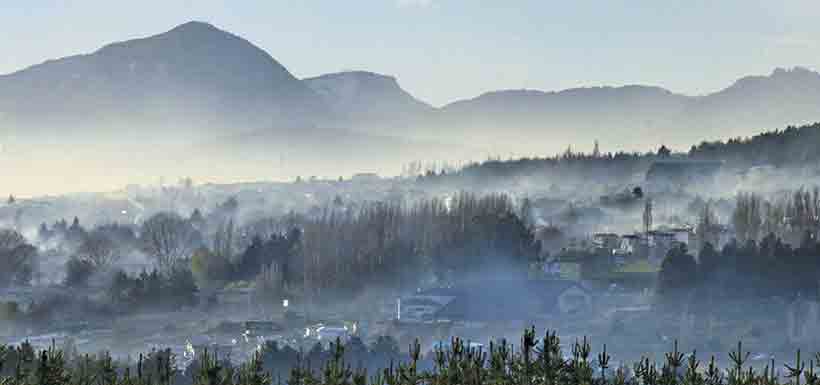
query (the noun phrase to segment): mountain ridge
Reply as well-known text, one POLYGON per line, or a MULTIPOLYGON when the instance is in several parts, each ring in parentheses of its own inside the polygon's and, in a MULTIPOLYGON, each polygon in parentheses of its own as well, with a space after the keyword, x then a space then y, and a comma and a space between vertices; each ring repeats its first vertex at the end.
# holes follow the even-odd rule
MULTIPOLYGON (((513 89, 492 91, 437 107, 421 101, 402 88, 397 77, 366 71, 347 71, 299 79, 269 53, 245 39, 204 22, 189 22, 155 35, 103 45, 94 52, 54 59, 0 76, 0 140, 14 148, 14 154, 28 154, 29 147, 40 154, 23 156, 29 162, 44 161, 55 152, 67 152, 60 160, 76 169, 107 161, 96 154, 107 151, 115 158, 127 154, 155 154, 153 173, 175 168, 187 154, 161 162, 163 154, 176 150, 172 144, 217 143, 199 148, 206 154, 215 147, 225 144, 218 159, 196 154, 200 162, 225 162, 225 176, 246 163, 237 163, 239 149, 253 147, 253 162, 263 169, 280 155, 299 147, 305 161, 314 160, 311 170, 335 169, 355 152, 358 164, 367 164, 368 155, 393 171, 402 164, 424 158, 459 162, 498 154, 539 155, 558 153, 571 146, 599 141, 604 150, 645 151, 664 143, 673 148, 709 140, 752 135, 768 129, 820 121, 820 73, 803 67, 777 68, 765 76, 745 76, 716 92, 694 96, 679 94, 659 86, 643 85, 580 87, 551 91, 513 89), (87 163, 71 163, 73 158, 83 158, 87 163), (471 155, 455 151, 468 148, 471 155)), ((22 160, 20 178, 30 178, 22 160)), ((212 169, 198 169, 203 176, 212 169)))
MULTIPOLYGON (((207 22, 190 21, 159 34, 107 44, 90 53, 49 60, 8 74, 0 75, 0 83, 7 91, 0 94, 6 100, 13 99, 8 91, 26 94, 27 88, 45 88, 44 83, 61 88, 72 87, 68 79, 104 82, 119 75, 126 79, 129 73, 121 70, 127 67, 131 73, 140 70, 143 63, 133 59, 149 60, 147 65, 156 67, 146 81, 133 81, 130 97, 154 97, 145 88, 152 85, 160 89, 168 85, 162 77, 168 64, 159 60, 153 64, 148 57, 157 56, 171 62, 168 46, 181 47, 203 59, 203 54, 214 54, 210 59, 221 58, 215 67, 224 70, 232 66, 231 71, 261 76, 207 76, 194 73, 180 79, 184 90, 205 93, 204 99, 212 98, 211 102, 219 105, 246 102, 233 99, 259 98, 259 105, 249 110, 264 115, 266 110, 306 124, 400 124, 410 131, 413 124, 427 124, 431 115, 440 115, 476 104, 510 103, 529 108, 580 108, 565 99, 580 99, 580 103, 646 102, 648 98, 668 98, 669 102, 687 104, 683 110, 698 109, 690 105, 703 105, 733 94, 776 92, 805 86, 808 82, 820 89, 820 74, 805 67, 776 68, 768 75, 743 76, 723 89, 702 95, 685 95, 660 86, 638 84, 610 86, 575 87, 557 90, 521 89, 492 90, 470 98, 455 100, 437 108, 418 99, 401 87, 395 76, 366 71, 346 71, 298 79, 270 54, 242 37, 220 29, 207 22), (91 59, 107 58, 120 66, 119 71, 109 64, 87 64, 91 59), (10 85, 6 83, 38 77, 46 78, 36 84, 10 85), (71 73, 50 74, 49 69, 64 65, 71 73), (280 95, 260 85, 282 84, 280 95), (238 56, 241 60, 227 61, 224 56, 238 56), (219 91, 227 91, 225 95, 214 97, 210 94, 219 91), (322 118, 303 120, 307 116, 322 118), (143 88, 136 87, 141 83, 146 83, 143 88), (231 55, 241 50, 242 55, 231 55), (779 82, 787 85, 778 87, 779 82)), ((114 91, 103 89, 101 96, 82 101, 82 92, 48 98, 29 95, 26 99, 51 101, 51 110, 70 110, 65 100, 81 99, 73 103, 80 111, 74 115, 86 115, 82 103, 96 102, 95 106, 107 107, 118 93, 114 91)), ((4 105, 0 100, 0 112, 7 116, 33 107, 27 103, 4 105)), ((182 92, 167 92, 172 96, 189 96, 182 92)), ((32 114, 38 119, 45 115, 36 110, 32 114)), ((232 111, 220 111, 223 116, 232 111)))

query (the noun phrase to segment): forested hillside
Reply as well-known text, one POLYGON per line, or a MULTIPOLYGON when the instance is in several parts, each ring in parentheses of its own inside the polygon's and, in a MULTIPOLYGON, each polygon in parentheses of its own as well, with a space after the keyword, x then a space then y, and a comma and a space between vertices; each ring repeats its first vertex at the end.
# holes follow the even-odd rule
POLYGON ((784 166, 797 166, 811 164, 820 160, 820 152, 816 151, 820 143, 820 123, 797 127, 790 126, 782 130, 769 131, 761 134, 746 138, 736 138, 725 141, 703 142, 692 147, 688 154, 691 158, 702 159, 721 160, 737 166, 757 166, 761 165, 784 166))

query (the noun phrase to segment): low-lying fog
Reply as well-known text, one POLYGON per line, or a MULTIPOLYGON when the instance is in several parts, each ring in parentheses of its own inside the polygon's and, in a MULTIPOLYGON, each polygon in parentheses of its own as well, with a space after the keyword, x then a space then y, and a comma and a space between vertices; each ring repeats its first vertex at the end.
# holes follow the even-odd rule
POLYGON ((198 184, 189 179, 162 185, 132 186, 112 192, 26 199, 10 197, 0 207, 0 252, 3 258, 1 342, 17 344, 27 340, 40 347, 54 343, 87 352, 106 350, 122 358, 169 346, 182 363, 202 346, 212 346, 240 360, 269 340, 307 351, 317 342, 358 337, 368 345, 390 335, 402 348, 418 338, 426 352, 456 336, 481 344, 505 338, 516 344, 524 328, 555 329, 567 344, 586 335, 623 361, 668 350, 676 339, 684 350, 723 354, 740 339, 761 363, 816 340, 817 259, 794 259, 816 253, 820 197, 805 186, 820 185, 813 170, 758 167, 741 170, 723 168, 714 173, 678 180, 649 177, 650 163, 614 173, 603 169, 570 169, 543 176, 534 172, 498 173, 491 161, 461 169, 444 168, 421 172, 421 164, 408 165, 405 177, 383 178, 370 174, 328 180, 305 178, 292 183, 198 184))

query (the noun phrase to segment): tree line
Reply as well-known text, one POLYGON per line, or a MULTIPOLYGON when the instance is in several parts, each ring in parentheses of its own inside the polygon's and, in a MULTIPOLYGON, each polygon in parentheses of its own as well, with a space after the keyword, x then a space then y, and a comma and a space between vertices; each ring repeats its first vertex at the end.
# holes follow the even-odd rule
POLYGON ((747 138, 734 138, 724 141, 703 142, 692 146, 688 153, 689 157, 696 159, 719 160, 726 162, 730 165, 747 167, 766 164, 778 167, 783 166, 802 166, 817 162, 820 158, 816 149, 820 142, 820 123, 798 126, 789 126, 784 129, 770 131, 747 138))
MULTIPOLYGON (((289 214, 279 217, 245 217, 238 215, 239 203, 233 198, 204 214, 198 209, 186 217, 172 212, 158 212, 137 226, 108 224, 86 229, 76 217, 70 225, 64 220, 41 225, 36 245, 69 254, 63 285, 80 290, 104 288, 111 308, 130 311, 155 305, 169 308, 191 305, 202 288, 212 289, 243 282, 256 288, 260 298, 278 301, 282 298, 318 300, 356 296, 368 287, 401 289, 425 282, 445 284, 472 272, 502 267, 507 271, 519 270, 524 274, 529 263, 538 257, 540 250, 528 212, 529 206, 516 203, 508 195, 498 194, 481 196, 460 192, 452 196, 414 201, 367 202, 353 206, 336 200, 309 214, 289 214), (124 257, 138 255, 151 261, 150 267, 139 273, 128 272, 120 265, 124 257)), ((17 267, 4 269, 0 276, 7 284, 28 285, 39 260, 38 249, 17 232, 5 229, 0 235, 0 262, 17 267)))
POLYGON ((508 183, 522 177, 532 177, 555 181, 582 183, 591 178, 600 183, 617 183, 639 173, 645 173, 654 161, 666 159, 723 161, 729 168, 742 169, 765 165, 777 167, 800 167, 815 164, 820 158, 816 149, 820 144, 820 123, 798 126, 790 126, 765 132, 761 134, 744 138, 739 137, 721 141, 705 141, 691 146, 689 151, 674 152, 662 144, 656 151, 644 152, 603 152, 596 141, 591 152, 580 151, 571 147, 562 153, 551 156, 502 159, 498 157, 479 162, 472 162, 457 168, 450 167, 446 172, 423 171, 418 162, 407 169, 415 172, 419 180, 428 183, 441 183, 459 181, 467 184, 472 183, 478 186, 486 185, 490 181, 508 183))
POLYGON ((380 339, 371 350, 356 340, 344 345, 338 340, 326 350, 317 348, 308 353, 284 352, 271 342, 238 366, 213 352, 202 351, 191 364, 184 368, 177 367, 174 355, 168 350, 155 351, 139 358, 136 362, 118 362, 106 354, 80 356, 71 351, 53 347, 36 352, 28 343, 15 347, 0 346, 0 383, 18 385, 108 384, 113 385, 195 384, 254 385, 272 384, 307 385, 409 385, 428 384, 451 385, 494 385, 501 384, 524 385, 762 385, 800 384, 815 385, 820 382, 815 363, 820 361, 820 352, 811 357, 797 352, 795 359, 779 368, 773 360, 762 368, 750 364, 750 352, 744 350, 741 343, 730 353, 726 367, 719 366, 714 356, 704 361, 696 352, 687 353, 680 351, 676 341, 658 362, 646 357, 631 365, 615 364, 605 345, 596 355, 587 339, 577 340, 565 351, 556 333, 548 331, 539 337, 533 328, 526 330, 517 346, 505 340, 490 342, 488 348, 474 348, 456 337, 448 347, 441 346, 424 355, 417 341, 402 354, 388 339, 380 339), (370 368, 357 358, 374 358, 378 366, 370 368))

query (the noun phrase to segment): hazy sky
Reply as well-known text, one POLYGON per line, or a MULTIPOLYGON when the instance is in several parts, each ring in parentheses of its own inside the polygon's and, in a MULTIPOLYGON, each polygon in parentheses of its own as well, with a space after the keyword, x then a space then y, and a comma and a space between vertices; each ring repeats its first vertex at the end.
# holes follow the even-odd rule
POLYGON ((106 43, 159 33, 190 20, 203 20, 244 37, 269 52, 299 78, 348 69, 363 69, 397 76, 402 86, 423 100, 439 105, 461 98, 473 97, 488 90, 515 88, 556 89, 588 85, 653 84, 688 94, 700 94, 723 88, 742 75, 767 74, 775 67, 804 66, 820 70, 820 1, 814 0, 572 0, 334 0, 184 1, 162 0, 121 1, 99 0, 1 0, 0 5, 0 73, 8 73, 51 58, 92 51, 106 43))

